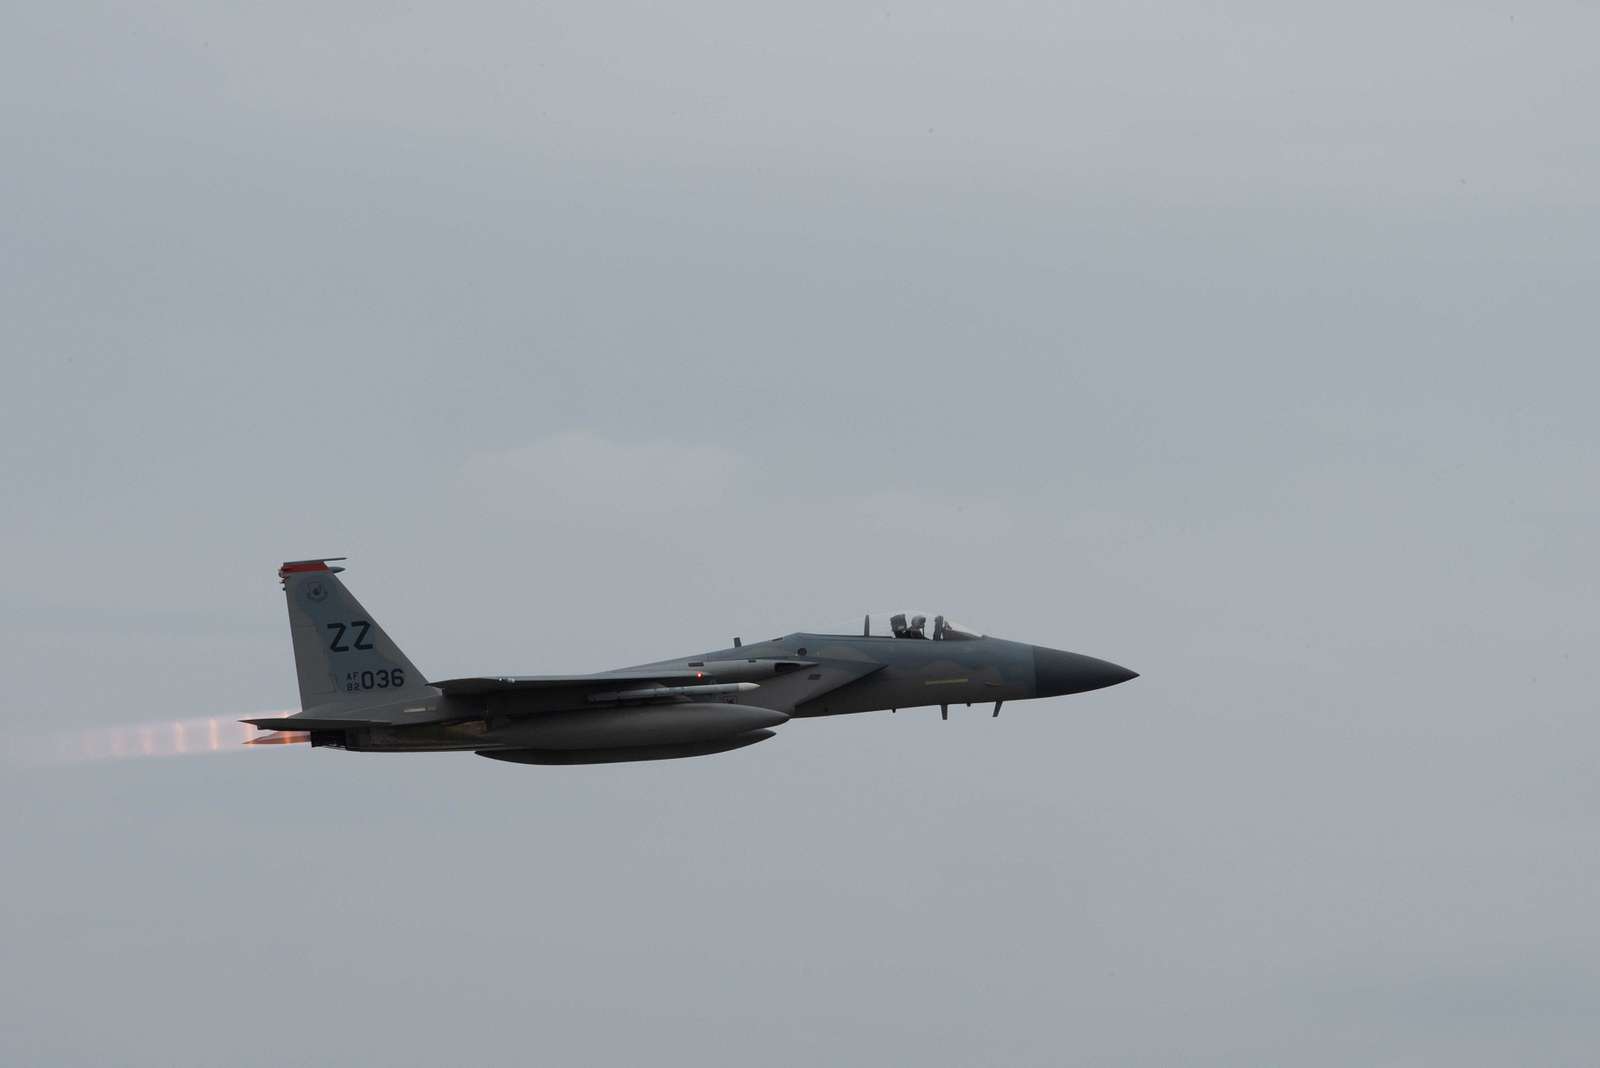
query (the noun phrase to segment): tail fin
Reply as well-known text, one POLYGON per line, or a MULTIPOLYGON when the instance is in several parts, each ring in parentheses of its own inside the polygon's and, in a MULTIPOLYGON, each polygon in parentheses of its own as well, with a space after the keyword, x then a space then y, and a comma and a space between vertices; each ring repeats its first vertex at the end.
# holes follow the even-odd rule
POLYGON ((329 565, 339 558, 287 562, 278 569, 286 594, 302 707, 325 715, 437 693, 337 577, 343 568, 329 565))

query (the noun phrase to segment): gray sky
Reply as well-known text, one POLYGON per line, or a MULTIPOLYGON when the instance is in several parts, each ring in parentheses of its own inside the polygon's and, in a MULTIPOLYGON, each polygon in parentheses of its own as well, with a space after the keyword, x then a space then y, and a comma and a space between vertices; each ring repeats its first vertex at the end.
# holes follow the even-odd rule
POLYGON ((34 1064, 526 1063, 658 1064, 1589 1064, 1600 1035, 1596 538, 1595 324, 1600 267, 1599 12, 1589 4, 1116 5, 364 5, 11 5, 0 33, 0 501, 0 661, 13 740, 294 706, 295 683, 275 564, 291 557, 349 553, 351 587, 427 673, 580 671, 659 658, 911 602, 999 634, 1116 659, 1144 676, 1112 691, 1009 708, 793 722, 769 745, 694 762, 540 770, 455 755, 365 756, 299 749, 54 766, 9 759, 0 778, 0 1061, 34 1064))

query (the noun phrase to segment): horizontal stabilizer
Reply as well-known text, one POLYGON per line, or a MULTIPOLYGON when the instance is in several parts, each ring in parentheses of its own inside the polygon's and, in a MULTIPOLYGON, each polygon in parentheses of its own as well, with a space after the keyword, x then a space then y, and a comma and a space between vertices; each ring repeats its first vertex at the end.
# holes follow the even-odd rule
POLYGON ((328 719, 297 716, 298 717, 248 719, 240 721, 265 730, 272 730, 300 732, 314 730, 343 730, 388 725, 389 721, 381 720, 349 719, 328 719))
POLYGON ((244 745, 279 745, 308 743, 310 739, 310 733, 302 731, 275 731, 275 732, 259 736, 246 741, 244 745))

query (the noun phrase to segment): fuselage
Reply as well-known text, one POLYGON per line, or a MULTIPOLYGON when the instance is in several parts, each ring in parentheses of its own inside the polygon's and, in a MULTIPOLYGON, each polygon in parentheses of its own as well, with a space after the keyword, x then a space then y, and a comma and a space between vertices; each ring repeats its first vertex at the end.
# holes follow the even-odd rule
POLYGON ((764 740, 789 719, 930 706, 987 703, 997 715, 1004 702, 1084 692, 1132 679, 1136 673, 1107 661, 1051 648, 989 637, 939 615, 904 612, 861 618, 853 631, 802 632, 651 663, 589 674, 426 678, 342 582, 333 557, 287 562, 280 567, 301 694, 300 713, 247 720, 260 729, 279 732, 266 741, 369 751, 471 750, 498 759, 534 764, 656 760, 726 751, 764 740))
POLYGON ((683 687, 656 700, 611 701, 597 709, 593 692, 577 688, 491 695, 483 698, 437 697, 425 711, 431 722, 347 731, 334 744, 363 751, 529 750, 538 739, 581 737, 584 731, 633 729, 646 746, 665 729, 678 731, 673 745, 704 745, 719 717, 728 723, 727 737, 746 735, 751 710, 769 710, 790 719, 936 706, 991 704, 997 714, 1002 703, 1085 692, 1135 678, 1136 673, 1106 660, 989 636, 954 641, 835 635, 801 632, 774 639, 623 668, 632 674, 704 674, 705 685, 683 687), (729 684, 728 679, 761 680, 729 684))
POLYGON ((1136 673, 1113 663, 1078 654, 987 636, 955 641, 803 633, 639 667, 643 669, 753 661, 806 661, 815 665, 788 672, 762 683, 757 692, 738 695, 739 703, 775 709, 798 718, 917 707, 1019 700, 1084 692, 1135 678, 1136 673))

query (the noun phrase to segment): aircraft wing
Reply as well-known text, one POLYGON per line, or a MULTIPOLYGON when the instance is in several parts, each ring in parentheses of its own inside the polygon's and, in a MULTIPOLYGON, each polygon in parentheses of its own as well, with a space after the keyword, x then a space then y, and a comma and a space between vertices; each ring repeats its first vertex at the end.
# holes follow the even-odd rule
MULTIPOLYGON (((561 693, 561 701, 599 703, 720 696, 756 688, 754 681, 816 665, 812 660, 748 660, 702 662, 694 666, 672 665, 627 668, 606 672, 572 675, 466 677, 428 682, 446 697, 480 697, 499 694, 561 693)), ((374 714, 366 717, 347 715, 330 718, 317 715, 318 709, 286 717, 251 718, 243 721, 264 730, 295 731, 358 729, 364 727, 425 724, 458 718, 455 713, 429 706, 399 710, 391 703, 373 707, 374 714)))
MULTIPOLYGON (((619 686, 697 686, 717 681, 696 670, 679 668, 652 671, 632 669, 581 675, 471 677, 430 682, 447 696, 480 696, 505 693, 525 693, 554 690, 585 691, 617 690, 619 686)), ((385 706, 381 714, 366 718, 328 718, 316 716, 315 711, 284 717, 251 718, 242 721, 264 730, 296 731, 353 729, 362 727, 391 726, 399 722, 417 724, 436 721, 437 715, 396 717, 389 706, 385 706)))
POLYGON ((525 692, 560 689, 598 688, 621 683, 654 683, 687 685, 715 681, 702 672, 691 669, 666 669, 654 671, 628 670, 581 675, 471 677, 430 682, 448 696, 479 696, 488 694, 525 692))

